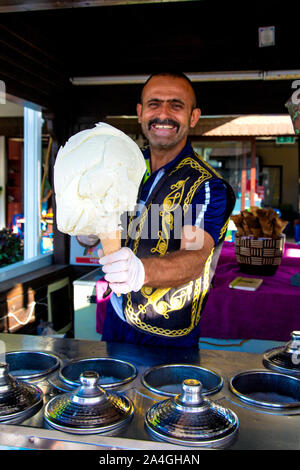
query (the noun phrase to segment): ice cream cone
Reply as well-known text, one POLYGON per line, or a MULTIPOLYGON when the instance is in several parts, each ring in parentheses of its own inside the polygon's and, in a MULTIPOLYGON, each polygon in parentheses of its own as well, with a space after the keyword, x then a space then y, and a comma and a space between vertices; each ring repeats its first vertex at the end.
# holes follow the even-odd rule
POLYGON ((103 233, 99 234, 99 238, 100 238, 103 250, 105 256, 117 251, 121 248, 121 232, 120 230, 116 230, 116 231, 108 233, 103 233))

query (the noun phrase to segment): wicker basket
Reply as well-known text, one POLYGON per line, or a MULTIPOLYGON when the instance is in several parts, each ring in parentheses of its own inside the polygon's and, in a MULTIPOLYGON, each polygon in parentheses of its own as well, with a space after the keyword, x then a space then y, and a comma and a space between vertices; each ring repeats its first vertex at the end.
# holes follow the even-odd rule
POLYGON ((248 236, 243 236, 235 235, 234 245, 235 253, 241 272, 248 274, 259 275, 274 275, 281 262, 283 253, 284 243, 284 235, 277 239, 265 238, 256 239, 248 236))

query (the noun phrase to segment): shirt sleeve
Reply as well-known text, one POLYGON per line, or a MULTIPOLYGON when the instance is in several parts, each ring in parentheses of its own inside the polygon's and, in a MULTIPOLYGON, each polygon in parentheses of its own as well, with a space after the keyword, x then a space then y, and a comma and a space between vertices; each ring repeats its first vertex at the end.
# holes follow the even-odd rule
POLYGON ((222 180, 217 179, 212 181, 207 181, 194 196, 190 207, 185 215, 184 225, 192 225, 202 229, 210 234, 216 244, 218 243, 220 236, 221 230, 225 223, 227 203, 227 188, 222 180))

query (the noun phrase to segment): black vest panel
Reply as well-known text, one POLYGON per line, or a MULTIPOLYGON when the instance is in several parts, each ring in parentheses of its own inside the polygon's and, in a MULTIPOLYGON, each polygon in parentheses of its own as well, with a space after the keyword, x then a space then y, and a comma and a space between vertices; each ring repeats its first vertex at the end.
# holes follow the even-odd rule
MULTIPOLYGON (((194 196, 199 189, 207 182, 220 177, 210 166, 195 154, 183 157, 159 180, 146 204, 140 214, 131 217, 128 222, 128 235, 125 244, 140 258, 163 256, 180 249, 182 225, 191 225, 185 218, 189 216, 194 196), (178 223, 179 217, 185 223, 178 223)), ((207 296, 227 229, 229 218, 234 206, 235 198, 232 188, 228 183, 222 180, 228 189, 227 209, 218 243, 212 250, 206 262, 201 276, 197 279, 179 287, 161 288, 157 289, 145 286, 138 292, 131 292, 123 296, 123 309, 126 320, 130 325, 148 334, 169 337, 178 337, 186 335, 198 324, 207 296)))

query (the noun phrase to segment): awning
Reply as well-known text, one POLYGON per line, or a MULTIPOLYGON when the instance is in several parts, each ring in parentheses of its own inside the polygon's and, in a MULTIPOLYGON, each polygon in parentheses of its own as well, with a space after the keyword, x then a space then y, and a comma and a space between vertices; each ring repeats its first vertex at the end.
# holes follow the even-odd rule
POLYGON ((201 117, 198 122, 195 128, 191 130, 190 134, 195 136, 216 137, 244 137, 293 136, 295 135, 291 119, 289 115, 246 115, 244 116, 231 116, 209 117, 201 117))
MULTIPOLYGON (((284 115, 249 115, 204 117, 200 117, 196 127, 190 130, 190 135, 202 137, 258 137, 295 136, 294 130, 290 116, 288 114, 284 115)), ((140 134, 140 127, 136 116, 107 116, 105 121, 110 124, 129 134, 140 134)))

